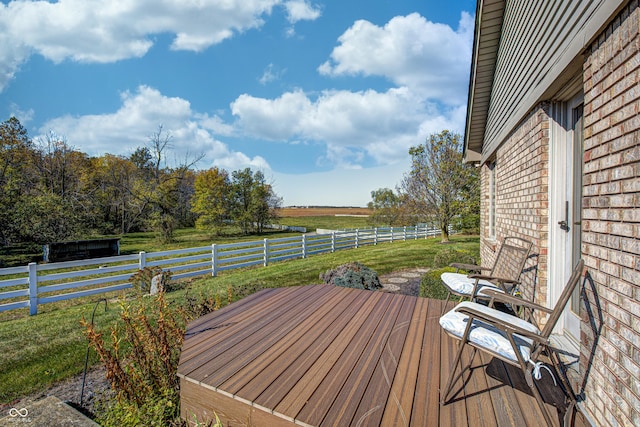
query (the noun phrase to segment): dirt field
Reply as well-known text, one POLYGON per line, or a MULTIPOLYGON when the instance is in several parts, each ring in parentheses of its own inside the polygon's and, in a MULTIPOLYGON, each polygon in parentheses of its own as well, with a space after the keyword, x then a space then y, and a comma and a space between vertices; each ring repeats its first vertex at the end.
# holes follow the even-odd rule
POLYGON ((279 210, 280 217, 293 217, 316 216, 325 216, 348 215, 369 215, 370 213, 369 208, 347 207, 286 207, 279 210))

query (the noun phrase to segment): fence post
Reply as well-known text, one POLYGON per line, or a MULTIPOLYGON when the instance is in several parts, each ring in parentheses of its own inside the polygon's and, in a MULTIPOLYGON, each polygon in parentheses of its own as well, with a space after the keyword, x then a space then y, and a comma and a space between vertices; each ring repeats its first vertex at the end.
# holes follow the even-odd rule
POLYGON ((377 245, 378 241, 378 229, 376 226, 374 229, 374 245, 377 245))
POLYGON ((146 252, 142 251, 140 252, 139 253, 139 270, 143 270, 146 266, 146 252))
POLYGON ((356 229, 355 242, 355 248, 358 249, 359 247, 359 229, 356 229))
POLYGON ((332 253, 335 252, 335 231, 332 231, 332 236, 331 247, 331 251, 332 253))
POLYGON ((217 276, 218 266, 218 249, 216 244, 212 244, 212 277, 216 277, 217 276))
POLYGON ((307 257, 307 253, 306 238, 306 234, 302 234, 302 242, 301 240, 302 246, 302 257, 303 259, 307 257))
POLYGON ((405 226, 403 226, 403 241, 406 241, 407 239, 407 227, 405 226))
POLYGON ((266 238, 262 241, 264 241, 263 260, 263 265, 264 267, 268 266, 269 260, 269 248, 268 239, 266 238))
POLYGON ((29 293, 30 315, 36 315, 38 310, 38 296, 37 273, 37 263, 32 262, 28 264, 29 278, 29 293))

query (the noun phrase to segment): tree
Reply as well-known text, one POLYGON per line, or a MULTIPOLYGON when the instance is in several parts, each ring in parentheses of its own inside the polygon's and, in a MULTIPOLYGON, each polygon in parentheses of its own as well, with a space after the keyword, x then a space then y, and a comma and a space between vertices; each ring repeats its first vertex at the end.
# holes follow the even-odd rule
POLYGON ((263 173, 258 171, 254 174, 249 167, 243 170, 239 170, 232 172, 231 192, 231 217, 236 224, 241 227, 242 233, 247 234, 254 229, 259 233, 263 232, 264 226, 269 224, 271 220, 276 217, 276 211, 281 203, 281 198, 276 195, 271 185, 267 184, 263 173))
POLYGON ((264 227, 270 224, 272 220, 277 218, 276 213, 282 202, 281 198, 275 194, 271 185, 267 183, 262 172, 258 171, 254 175, 253 179, 251 212, 256 231, 260 234, 264 231, 264 227))
POLYGON ((0 124, 0 225, 0 245, 8 245, 19 240, 20 228, 17 224, 15 205, 20 199, 27 196, 37 182, 37 172, 33 169, 35 155, 32 142, 28 136, 27 131, 15 116, 0 124))
POLYGON ((402 201, 402 194, 397 194, 392 190, 387 188, 382 188, 371 192, 372 201, 368 203, 368 207, 372 212, 369 218, 369 222, 375 225, 381 224, 391 226, 404 225, 406 222, 405 207, 402 201))
POLYGON ((472 165, 463 162, 462 139, 460 135, 446 130, 439 133, 430 135, 424 145, 415 146, 410 148, 409 152, 412 158, 411 170, 403 179, 401 188, 406 198, 406 202, 412 213, 418 217, 428 221, 434 221, 442 231, 442 242, 447 242, 449 238, 449 228, 454 218, 462 213, 479 207, 479 190, 477 169, 472 165))
POLYGON ((87 193, 91 197, 94 211, 94 227, 104 234, 117 233, 127 233, 131 231, 140 229, 144 217, 149 211, 134 195, 136 181, 139 177, 140 173, 135 163, 128 158, 104 153, 102 157, 91 158, 91 167, 85 178, 88 182, 87 187, 87 193))
POLYGON ((183 181, 188 178, 188 173, 193 165, 202 159, 203 155, 197 156, 194 160, 187 159, 182 163, 172 168, 166 166, 166 155, 171 146, 172 135, 164 130, 162 124, 149 138, 149 148, 138 149, 134 154, 134 162, 143 168, 135 186, 135 194, 141 205, 150 206, 151 212, 149 216, 148 223, 152 229, 158 232, 160 238, 164 241, 172 241, 175 228, 180 224, 177 219, 181 210, 180 203, 183 190, 183 181))
POLYGON ((63 198, 59 195, 51 192, 45 192, 19 199, 14 208, 16 212, 17 224, 21 231, 20 237, 22 242, 33 242, 39 244, 43 244, 77 238, 81 233, 83 222, 82 212, 75 210, 70 201, 63 198))
POLYGON ((50 131, 44 138, 36 141, 36 153, 34 162, 39 175, 38 184, 29 192, 28 200, 24 200, 22 204, 24 210, 18 212, 25 217, 21 219, 23 233, 22 240, 35 241, 42 243, 77 238, 87 233, 94 212, 85 179, 90 168, 90 161, 86 154, 75 150, 67 144, 66 140, 50 131), (39 215, 45 218, 34 218, 39 215))
POLYGON ((231 194, 232 208, 231 212, 232 218, 236 224, 240 226, 243 234, 249 234, 252 227, 252 217, 251 210, 252 198, 253 176, 252 172, 250 168, 246 168, 243 170, 232 171, 232 190, 231 194))
POLYGON ((225 170, 221 170, 216 167, 205 171, 199 172, 196 176, 194 184, 195 188, 192 204, 192 211, 199 216, 196 221, 196 228, 210 231, 216 234, 220 234, 226 220, 229 219, 229 200, 231 185, 228 174, 225 170))

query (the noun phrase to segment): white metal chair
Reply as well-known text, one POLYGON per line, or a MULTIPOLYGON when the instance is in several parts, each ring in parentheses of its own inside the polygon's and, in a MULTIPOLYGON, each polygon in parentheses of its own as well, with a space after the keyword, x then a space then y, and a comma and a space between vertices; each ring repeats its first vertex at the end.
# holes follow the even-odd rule
MULTIPOLYGON (((548 425, 552 425, 551 416, 546 410, 543 399, 533 379, 539 379, 543 365, 540 359, 544 350, 548 350, 549 356, 554 365, 559 366, 557 355, 550 348, 549 338, 583 272, 585 262, 581 261, 576 265, 564 290, 553 309, 496 291, 488 291, 491 297, 489 306, 469 301, 463 301, 440 318, 439 322, 444 331, 450 336, 460 341, 452 370, 446 385, 441 392, 441 404, 446 404, 448 395, 453 387, 456 369, 460 362, 462 353, 467 344, 474 348, 468 365, 462 368, 459 377, 469 368, 478 349, 512 365, 520 367, 524 374, 526 381, 537 401, 548 425), (497 300, 545 313, 547 320, 542 330, 532 323, 518 317, 497 310, 491 306, 497 300)), ((571 402, 571 411, 575 403, 575 396, 562 375, 561 377, 565 392, 571 402)))

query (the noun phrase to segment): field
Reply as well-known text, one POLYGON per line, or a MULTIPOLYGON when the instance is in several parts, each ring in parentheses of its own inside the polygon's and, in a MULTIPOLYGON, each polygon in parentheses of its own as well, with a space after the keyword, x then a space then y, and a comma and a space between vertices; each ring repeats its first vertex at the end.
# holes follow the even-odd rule
POLYGON ((309 217, 330 216, 353 215, 357 216, 364 215, 368 216, 371 212, 368 208, 358 207, 287 207, 279 209, 279 217, 309 217))

